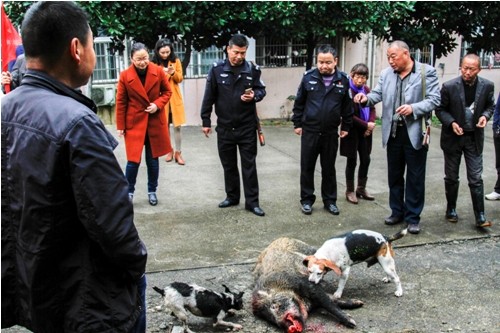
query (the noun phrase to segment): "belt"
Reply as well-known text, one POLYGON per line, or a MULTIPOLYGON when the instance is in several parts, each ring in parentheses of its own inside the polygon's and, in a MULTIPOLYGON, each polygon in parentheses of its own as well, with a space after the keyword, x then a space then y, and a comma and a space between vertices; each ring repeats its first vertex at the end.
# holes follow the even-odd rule
POLYGON ((462 135, 467 136, 474 136, 475 132, 473 131, 464 131, 464 134, 462 135))

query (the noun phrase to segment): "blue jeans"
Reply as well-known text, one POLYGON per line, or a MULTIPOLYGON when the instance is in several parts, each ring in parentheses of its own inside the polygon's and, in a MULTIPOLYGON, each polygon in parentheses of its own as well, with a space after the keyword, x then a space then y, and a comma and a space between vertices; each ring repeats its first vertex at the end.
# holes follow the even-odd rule
MULTIPOLYGON (((159 172, 159 158, 152 158, 152 152, 151 148, 147 134, 146 133, 145 147, 145 151, 146 161, 148 176, 148 192, 156 192, 158 184, 159 172)), ((125 175, 127 179, 129 187, 128 193, 135 193, 135 186, 139 168, 140 164, 134 162, 128 161, 126 167, 125 175)))
POLYGON ((138 282, 138 290, 141 300, 141 312, 134 326, 130 332, 128 333, 145 333, 146 331, 146 297, 145 299, 147 283, 146 276, 147 275, 143 275, 143 276, 138 282))

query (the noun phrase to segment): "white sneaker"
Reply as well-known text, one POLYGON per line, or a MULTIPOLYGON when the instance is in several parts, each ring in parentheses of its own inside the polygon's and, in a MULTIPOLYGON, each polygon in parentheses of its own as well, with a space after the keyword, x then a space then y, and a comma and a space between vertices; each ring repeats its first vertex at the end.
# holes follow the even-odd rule
POLYGON ((485 195, 485 198, 488 200, 500 200, 500 193, 498 193, 494 191, 492 193, 485 195))

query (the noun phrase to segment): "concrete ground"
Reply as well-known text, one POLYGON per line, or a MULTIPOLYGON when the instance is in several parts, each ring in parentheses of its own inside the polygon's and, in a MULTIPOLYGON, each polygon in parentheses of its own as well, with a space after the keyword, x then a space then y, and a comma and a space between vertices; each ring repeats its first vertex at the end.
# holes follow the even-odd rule
MULTIPOLYGON (((345 158, 339 156, 336 163, 339 216, 331 216, 323 208, 319 197, 311 216, 301 214, 299 199, 300 138, 293 133, 292 126, 265 126, 266 145, 259 148, 257 161, 260 189, 260 204, 267 216, 259 218, 244 209, 244 197, 239 206, 219 209, 217 204, 225 198, 223 175, 216 147, 216 133, 207 139, 198 127, 183 127, 182 153, 186 161, 185 167, 161 160, 158 196, 159 204, 153 208, 147 202, 146 165, 141 165, 134 201, 136 226, 148 248, 149 256, 147 267, 149 286, 164 286, 173 281, 193 282, 222 292, 222 283, 245 292, 246 308, 229 320, 243 324, 243 332, 279 332, 275 328, 253 317, 249 308, 252 281, 251 271, 258 254, 276 238, 284 236, 296 238, 318 247, 329 237, 354 229, 371 229, 388 235, 396 232, 401 226, 386 226, 383 221, 390 213, 388 202, 386 151, 381 147, 380 128, 376 129, 367 189, 376 197, 375 201, 362 201, 356 206, 345 201, 345 158)), ((486 230, 478 230, 475 226, 464 161, 461 168, 461 186, 457 209, 460 219, 456 225, 443 219, 446 206, 443 177, 443 156, 439 144, 440 128, 433 128, 431 145, 427 159, 426 200, 419 235, 408 235, 395 243, 397 267, 405 293, 402 298, 394 297, 394 284, 385 285, 380 280, 384 275, 378 264, 368 270, 364 264, 354 266, 343 296, 361 299, 366 303, 363 308, 348 311, 358 323, 357 329, 351 330, 340 326, 331 318, 321 313, 311 316, 306 332, 500 332, 499 310, 500 306, 500 201, 485 201, 486 216, 495 224, 486 230)), ((176 322, 167 314, 154 309, 161 302, 158 294, 148 287, 148 332, 169 332, 176 322)), ((485 144, 483 176, 486 194, 492 191, 496 176, 491 128, 487 128, 485 144)), ((193 330, 199 332, 222 332, 224 328, 212 328, 209 320, 190 317, 193 330)), ((124 144, 122 140, 115 152, 122 166, 126 163, 124 144)), ((316 187, 319 194, 321 171, 318 165, 316 187)), ((4 332, 17 332, 11 328, 4 332)))

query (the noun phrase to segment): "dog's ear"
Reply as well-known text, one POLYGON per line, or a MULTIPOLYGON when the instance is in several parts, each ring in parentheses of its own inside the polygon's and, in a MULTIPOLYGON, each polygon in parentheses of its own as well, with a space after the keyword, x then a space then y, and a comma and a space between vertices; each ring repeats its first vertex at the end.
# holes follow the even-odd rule
POLYGON ((323 263, 325 267, 333 271, 339 276, 343 273, 342 272, 339 267, 332 262, 333 261, 327 260, 322 260, 322 265, 323 263))
POLYGON ((303 259, 303 265, 307 267, 310 260, 316 258, 312 255, 308 256, 303 259))
POLYGON ((225 292, 230 293, 231 293, 230 289, 224 284, 221 285, 225 288, 225 292))

